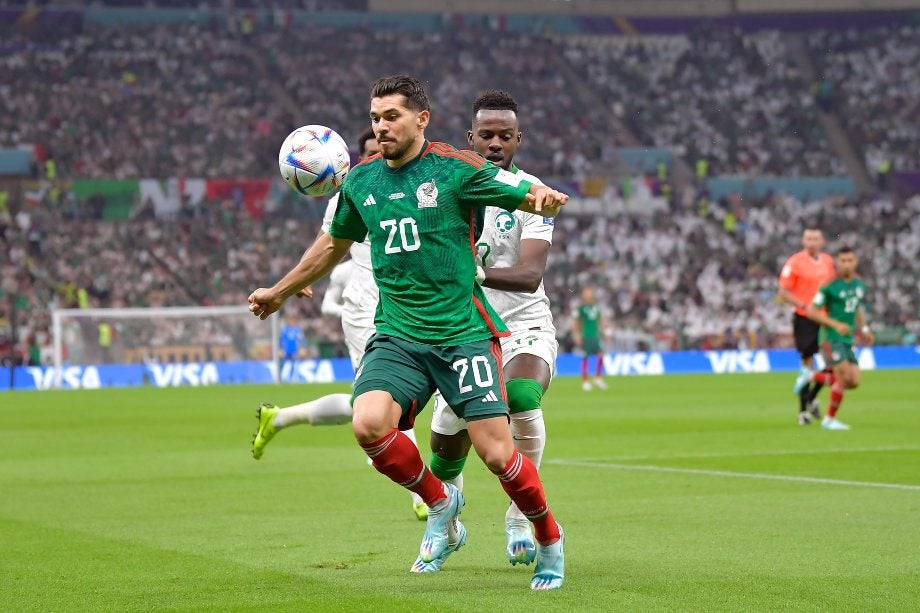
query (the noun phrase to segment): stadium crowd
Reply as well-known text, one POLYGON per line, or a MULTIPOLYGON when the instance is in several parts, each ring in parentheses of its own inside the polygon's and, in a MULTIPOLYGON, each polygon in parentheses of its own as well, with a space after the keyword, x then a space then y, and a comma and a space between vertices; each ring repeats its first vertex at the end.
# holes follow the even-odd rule
MULTIPOLYGON (((788 342, 789 310, 775 301, 777 274, 785 258, 797 249, 802 226, 812 222, 824 229, 833 247, 852 244, 862 259, 861 271, 870 289, 870 319, 877 325, 920 331, 915 305, 920 301, 920 196, 899 207, 883 196, 852 203, 838 197, 804 203, 781 193, 750 202, 735 196, 713 203, 688 192, 667 210, 626 212, 610 216, 579 213, 577 202, 558 222, 545 281, 564 347, 571 347, 570 315, 578 289, 589 284, 598 287, 599 303, 608 315, 610 345, 619 349, 699 347, 764 347, 788 342)), ((24 353, 32 342, 48 344, 49 307, 243 304, 247 291, 282 275, 319 229, 316 218, 296 218, 279 205, 257 220, 230 201, 207 203, 197 218, 100 222, 75 220, 63 224, 59 212, 43 206, 0 221, 0 247, 4 256, 2 298, 3 319, 8 322, 15 303, 24 353)), ((320 345, 341 347, 341 328, 321 316, 318 299, 294 301, 294 308, 315 348, 320 345)))
POLYGON ((748 34, 732 28, 713 26, 697 29, 690 35, 643 37, 600 37, 576 39, 565 45, 565 57, 607 99, 614 100, 615 113, 622 115, 641 141, 663 147, 675 147, 690 163, 705 159, 709 174, 842 175, 846 170, 830 150, 816 118, 817 109, 797 70, 789 59, 780 33, 774 30, 748 34))
POLYGON ((840 31, 821 30, 812 34, 808 40, 823 80, 829 89, 828 104, 836 108, 857 145, 865 154, 870 171, 877 172, 885 165, 894 170, 912 170, 920 168, 920 44, 920 25, 840 31))
MULTIPOLYGON (((688 161, 707 160, 707 173, 807 175, 845 174, 816 124, 813 97, 789 61, 781 35, 773 30, 750 35, 726 28, 705 28, 688 36, 557 39, 473 28, 446 29, 396 40, 399 32, 361 28, 342 30, 248 23, 245 19, 219 23, 109 29, 31 38, 15 35, 0 41, 0 147, 34 143, 40 166, 34 173, 52 185, 43 203, 0 205, 0 329, 0 354, 10 342, 10 318, 17 317, 20 354, 37 354, 46 343, 50 307, 240 304, 250 289, 282 274, 318 230, 318 205, 298 204, 273 192, 258 215, 230 200, 211 202, 175 219, 155 218, 148 202, 137 203, 131 221, 98 221, 104 201, 75 199, 60 178, 275 177, 277 144, 304 116, 353 136, 365 127, 367 84, 383 72, 412 72, 428 83, 434 107, 430 137, 463 145, 473 96, 488 88, 506 88, 520 101, 525 141, 516 160, 538 177, 574 180, 591 176, 611 162, 619 137, 609 114, 618 115, 644 143, 674 147, 688 161)), ((852 243, 862 258, 874 321, 917 331, 920 199, 896 207, 885 195, 846 202, 839 198, 802 202, 784 195, 710 202, 693 187, 685 187, 661 210, 639 208, 600 218, 570 209, 559 221, 546 281, 565 346, 574 288, 594 283, 613 328, 613 343, 620 348, 776 344, 788 330, 788 311, 774 301, 776 275, 783 259, 796 249, 803 222, 813 219, 835 244, 852 243)), ((919 167, 917 44, 917 27, 817 34, 810 42, 819 69, 840 93, 835 107, 871 155, 889 156, 900 168, 919 167)), ((339 327, 322 319, 316 300, 295 303, 310 338, 334 345, 340 342, 339 327)))

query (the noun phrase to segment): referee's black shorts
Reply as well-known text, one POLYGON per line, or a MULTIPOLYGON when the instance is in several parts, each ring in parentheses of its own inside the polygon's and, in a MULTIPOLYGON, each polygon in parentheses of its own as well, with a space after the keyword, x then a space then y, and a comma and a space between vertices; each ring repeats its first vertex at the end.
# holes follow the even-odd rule
POLYGON ((808 318, 797 313, 793 315, 793 329, 796 349, 803 359, 811 357, 818 353, 819 349, 818 339, 819 335, 820 325, 808 318))

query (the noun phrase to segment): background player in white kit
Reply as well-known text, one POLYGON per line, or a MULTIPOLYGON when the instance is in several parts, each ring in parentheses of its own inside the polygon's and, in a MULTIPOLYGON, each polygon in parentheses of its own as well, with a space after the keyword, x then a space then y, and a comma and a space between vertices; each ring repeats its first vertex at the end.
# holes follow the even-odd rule
MULTIPOLYGON (((509 212, 495 207, 487 207, 481 235, 476 244, 480 265, 477 271, 477 280, 483 287, 487 298, 506 324, 511 334, 501 339, 503 371, 511 416, 511 428, 515 447, 539 468, 545 445, 546 436, 541 401, 553 375, 558 347, 549 301, 544 291, 542 282, 554 227, 552 219, 520 211, 509 212)), ((469 143, 474 150, 505 170, 515 173, 536 184, 541 184, 540 180, 519 170, 512 162, 522 138, 517 117, 517 104, 511 96, 502 91, 487 91, 473 103, 472 129, 468 133, 469 143)), ((432 421, 431 447, 433 452, 430 468, 437 477, 462 489, 462 471, 470 446, 465 421, 457 416, 437 393, 432 421)), ((510 564, 530 564, 535 559, 536 549, 529 521, 512 502, 506 514, 507 554, 510 564)), ((426 564, 417 561, 412 571, 429 573, 440 569, 445 557, 426 564)))
MULTIPOLYGON (((324 314, 340 316, 348 351, 353 366, 356 370, 363 356, 367 341, 375 332, 374 317, 380 294, 373 278, 369 243, 365 242, 354 243, 350 250, 351 259, 338 265, 331 273, 330 283, 321 307, 324 314)), ((270 404, 262 404, 258 410, 259 427, 252 441, 252 453, 255 460, 262 457, 265 447, 279 430, 296 424, 335 425, 349 422, 353 418, 349 394, 331 394, 306 403, 283 408, 270 404)), ((360 160, 364 160, 380 152, 380 147, 372 130, 366 130, 359 139, 360 160)), ((338 193, 329 200, 320 233, 328 232, 338 204, 338 193)), ((427 519, 427 506, 417 494, 410 492, 415 516, 420 520, 427 519)), ((414 430, 403 431, 417 446, 414 430)), ((305 297, 311 296, 313 292, 300 292, 305 297)))

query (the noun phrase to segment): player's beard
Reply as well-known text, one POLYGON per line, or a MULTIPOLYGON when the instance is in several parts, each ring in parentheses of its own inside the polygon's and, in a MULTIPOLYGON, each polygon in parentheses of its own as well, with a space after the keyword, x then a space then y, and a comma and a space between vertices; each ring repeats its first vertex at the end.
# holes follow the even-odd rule
POLYGON ((391 141, 380 143, 381 149, 381 154, 384 159, 391 160, 399 160, 405 155, 412 144, 412 140, 401 145, 396 140, 391 140, 391 141))

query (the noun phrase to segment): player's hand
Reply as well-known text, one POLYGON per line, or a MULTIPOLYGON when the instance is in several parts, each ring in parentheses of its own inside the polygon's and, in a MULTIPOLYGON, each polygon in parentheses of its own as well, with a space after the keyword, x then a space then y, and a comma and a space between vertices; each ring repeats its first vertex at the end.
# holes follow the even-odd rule
POLYGON ((308 286, 295 294, 299 298, 313 298, 313 292, 312 288, 308 286))
POLYGON ((874 334, 870 331, 865 331, 867 332, 862 332, 860 336, 861 336, 862 344, 867 345, 865 346, 870 346, 874 344, 874 334))
POLYGON ((259 288, 250 294, 248 299, 250 312, 257 316, 263 321, 273 313, 279 310, 284 302, 282 298, 271 289, 267 288, 259 288))
POLYGON ((850 334, 851 330, 850 326, 842 322, 834 322, 833 327, 837 333, 843 336, 847 336, 850 334))
POLYGON ((527 202, 532 205, 537 214, 547 217, 554 217, 567 202, 569 198, 568 195, 543 185, 535 185, 533 190, 526 195, 527 202))

